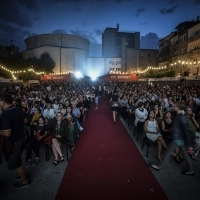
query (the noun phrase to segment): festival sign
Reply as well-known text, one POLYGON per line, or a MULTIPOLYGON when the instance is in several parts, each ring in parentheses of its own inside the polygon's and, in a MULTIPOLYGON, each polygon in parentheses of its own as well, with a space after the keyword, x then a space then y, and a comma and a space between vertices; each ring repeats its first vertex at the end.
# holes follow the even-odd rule
POLYGON ((71 75, 69 74, 63 74, 65 75, 59 74, 61 75, 42 75, 41 77, 41 81, 58 81, 67 80, 71 80, 71 75))
POLYGON ((109 74, 105 76, 104 75, 104 80, 107 81, 138 81, 138 76, 135 74, 109 74))

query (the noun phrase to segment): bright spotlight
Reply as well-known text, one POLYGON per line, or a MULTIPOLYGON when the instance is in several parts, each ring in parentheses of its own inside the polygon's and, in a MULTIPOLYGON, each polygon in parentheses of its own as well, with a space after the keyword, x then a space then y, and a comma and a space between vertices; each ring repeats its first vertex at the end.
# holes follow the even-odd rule
POLYGON ((95 76, 91 77, 92 82, 93 81, 96 81, 98 79, 96 78, 98 77, 95 76))
POLYGON ((75 77, 78 78, 82 78, 83 77, 82 73, 78 71, 79 72, 75 72, 75 77))
POLYGON ((90 77, 92 81, 96 81, 97 79, 97 74, 94 72, 90 72, 90 77))

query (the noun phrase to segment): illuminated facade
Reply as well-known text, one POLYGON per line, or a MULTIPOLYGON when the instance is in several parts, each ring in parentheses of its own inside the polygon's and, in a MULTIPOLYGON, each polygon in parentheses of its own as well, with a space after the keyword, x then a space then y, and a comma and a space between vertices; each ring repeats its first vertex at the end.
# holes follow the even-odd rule
POLYGON ((196 21, 186 22, 181 23, 176 27, 176 31, 172 33, 160 40, 159 49, 159 67, 167 66, 170 70, 171 69, 175 70, 182 75, 195 75, 200 74, 200 25, 199 16, 196 21))
POLYGON ((34 57, 39 58, 41 54, 45 53, 43 52, 48 52, 56 64, 55 68, 54 69, 54 73, 67 73, 71 71, 75 71, 79 70, 84 71, 86 70, 87 57, 89 56, 89 47, 90 43, 89 40, 79 36, 64 34, 41 34, 43 35, 38 35, 30 37, 25 40, 26 46, 26 50, 22 52, 23 57, 26 59, 32 57, 34 57))
POLYGON ((143 70, 147 69, 147 67, 154 67, 158 66, 158 50, 150 49, 140 49, 140 32, 120 32, 119 29, 119 25, 118 23, 116 28, 106 28, 103 34, 102 35, 102 53, 103 57, 107 58, 116 58, 120 59, 120 68, 119 70, 119 66, 115 67, 109 67, 113 70, 109 70, 112 71, 126 73, 131 73, 136 71, 143 70))

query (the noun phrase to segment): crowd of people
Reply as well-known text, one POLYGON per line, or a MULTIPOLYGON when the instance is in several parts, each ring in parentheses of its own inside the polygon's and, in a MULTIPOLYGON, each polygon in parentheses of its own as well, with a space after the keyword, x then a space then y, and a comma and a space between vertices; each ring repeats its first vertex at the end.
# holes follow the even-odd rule
POLYGON ((54 157, 53 165, 55 166, 65 161, 61 146, 61 144, 67 144, 70 148, 72 152, 75 147, 76 141, 79 136, 79 133, 84 129, 82 126, 84 118, 90 108, 92 101, 95 101, 96 105, 95 109, 98 109, 98 97, 101 92, 101 85, 96 87, 93 83, 82 81, 58 82, 54 82, 43 82, 39 84, 25 86, 21 85, 11 85, 2 87, 0 98, 1 117, 0 146, 0 155, 2 155, 2 151, 8 151, 9 152, 7 156, 8 170, 16 169, 22 181, 12 186, 15 188, 20 188, 27 187, 29 184, 22 165, 21 158, 21 154, 22 148, 26 147, 27 150, 25 167, 29 167, 31 165, 36 166, 40 159, 40 146, 45 143, 51 146, 54 157), (11 144, 9 150, 7 147, 7 139, 3 144, 2 140, 8 137, 11 144), (35 151, 35 156, 31 155, 35 151))
MULTIPOLYGON (((166 85, 162 87, 158 84, 152 85, 146 85, 138 83, 111 82, 107 83, 106 94, 111 103, 111 106, 113 114, 113 123, 116 124, 117 115, 121 115, 122 118, 127 119, 134 124, 136 129, 141 136, 146 138, 152 142, 157 142, 158 150, 158 159, 161 163, 165 163, 167 154, 162 161, 161 152, 163 147, 171 153, 169 155, 174 156, 176 162, 179 163, 185 159, 188 165, 188 170, 183 172, 183 174, 190 175, 194 174, 189 157, 194 160, 196 160, 200 149, 200 131, 199 127, 200 121, 200 87, 195 85, 191 86, 177 85, 170 86, 166 84, 166 85), (187 153, 185 153, 185 144, 187 147, 187 153), (173 147, 170 146, 174 143, 173 147)), ((152 165, 154 169, 159 169, 157 165, 152 165)))
POLYGON ((45 143, 51 146, 54 157, 53 165, 55 166, 66 161, 60 145, 64 143, 68 144, 72 152, 75 147, 76 141, 80 133, 83 129, 82 125, 84 117, 90 108, 91 103, 95 102, 95 109, 98 109, 98 97, 105 94, 110 101, 113 114, 113 123, 116 124, 118 115, 125 119, 128 119, 135 126, 137 131, 142 137, 145 132, 145 137, 152 142, 157 142, 158 148, 158 159, 162 164, 158 165, 150 165, 155 169, 159 169, 166 161, 170 155, 174 156, 176 162, 180 163, 184 158, 188 165, 188 170, 182 173, 189 175, 194 174, 190 159, 196 160, 200 149, 199 129, 200 115, 200 91, 198 86, 188 86, 178 85, 170 86, 166 84, 164 87, 157 85, 147 85, 138 83, 126 82, 101 82, 72 81, 68 82, 43 82, 39 84, 26 86, 12 85, 2 87, 0 98, 1 117, 0 144, 0 157, 3 150, 3 140, 10 149, 5 150, 9 152, 7 156, 8 168, 17 170, 21 181, 13 186, 15 188, 23 188, 29 185, 21 160, 21 156, 22 148, 26 145, 27 149, 25 166, 28 167, 31 165, 36 166, 40 159, 40 146, 45 143), (163 146, 169 152, 163 160, 161 154, 163 146), (173 147, 169 146, 167 141, 173 141, 173 147), (36 157, 31 156, 34 150, 36 157), (185 145, 187 145, 187 151, 185 151, 185 145), (5 140, 6 137, 11 140, 5 140))

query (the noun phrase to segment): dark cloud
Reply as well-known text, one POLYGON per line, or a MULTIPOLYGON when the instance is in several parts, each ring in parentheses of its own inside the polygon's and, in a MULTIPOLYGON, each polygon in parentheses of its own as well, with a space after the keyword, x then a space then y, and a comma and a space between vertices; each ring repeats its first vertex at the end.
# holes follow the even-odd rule
POLYGON ((160 12, 162 14, 169 14, 175 12, 176 8, 178 8, 178 5, 176 5, 172 7, 166 9, 166 8, 161 9, 160 12))
POLYGON ((146 36, 141 36, 141 48, 148 49, 158 49, 158 45, 157 45, 160 39, 156 33, 153 33, 151 32, 145 35, 146 36))
POLYGON ((25 49, 25 45, 24 40, 28 37, 34 34, 29 31, 25 30, 21 27, 15 26, 5 23, 1 22, 3 23, 0 23, 0 44, 3 46, 10 46, 10 40, 12 40, 14 45, 19 47, 21 51, 25 49))
POLYGON ((101 29, 95 29, 94 31, 97 36, 101 36, 103 32, 103 30, 101 29))
POLYGON ((51 32, 54 33, 58 33, 63 34, 67 34, 66 30, 62 29, 57 29, 51 32))
POLYGON ((136 10, 136 12, 135 16, 138 17, 139 17, 140 14, 145 11, 145 8, 140 8, 136 10))
POLYGON ((75 12, 80 13, 82 12, 82 8, 80 7, 75 7, 74 10, 75 12))
POLYGON ((140 25, 145 25, 149 23, 145 21, 146 22, 142 22, 138 24, 140 25))
MULTIPOLYGON (((69 3, 80 4, 78 3, 91 4, 102 3, 111 2, 110 0, 52 0, 52 3, 55 4, 65 3, 69 3)), ((118 4, 121 3, 125 2, 127 3, 135 1, 133 0, 112 0, 112 2, 114 2, 118 4)))
POLYGON ((177 2, 177 0, 170 0, 169 3, 170 4, 174 4, 172 3, 177 2))
POLYGON ((135 1, 133 0, 115 0, 115 3, 124 3, 122 2, 129 3, 135 1))
POLYGON ((195 1, 195 5, 200 5, 200 0, 195 0, 194 3, 195 1))
POLYGON ((13 24, 22 27, 31 27, 34 21, 34 20, 39 19, 40 8, 38 3, 37 0, 28 1, 24 0, 20 0, 18 1, 3 1, 3 4, 1 1, 0 10, 0 21, 13 24))
POLYGON ((41 11, 39 1, 37 0, 27 1, 29 0, 10 0, 4 1, 6 0, 1 0, 0 7, 0 45, 6 46, 10 45, 10 40, 12 40, 14 45, 19 46, 20 50, 24 50, 25 46, 24 39, 32 35, 32 33, 25 29, 32 27, 32 26, 34 22, 35 21, 40 19, 41 11))
POLYGON ((97 41, 93 35, 93 33, 91 32, 81 30, 75 29, 77 30, 71 30, 69 31, 71 34, 80 36, 85 38, 89 40, 90 42, 97 43, 97 41))
POLYGON ((124 1, 122 0, 115 0, 115 3, 122 3, 124 1))

